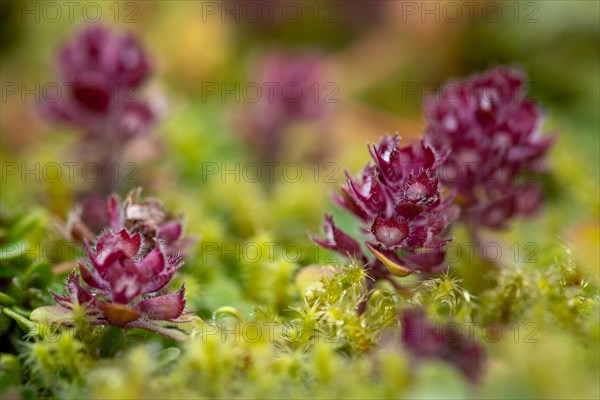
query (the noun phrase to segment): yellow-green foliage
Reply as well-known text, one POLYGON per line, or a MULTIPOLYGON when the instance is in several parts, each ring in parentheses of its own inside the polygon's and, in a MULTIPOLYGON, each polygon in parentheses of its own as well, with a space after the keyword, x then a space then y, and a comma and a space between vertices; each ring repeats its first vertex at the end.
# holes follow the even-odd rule
POLYGON ((598 355, 600 351, 598 331, 600 322, 596 316, 593 321, 596 327, 593 340, 583 343, 576 337, 564 332, 558 332, 550 326, 542 326, 536 336, 527 338, 533 332, 530 328, 524 329, 524 325, 519 328, 518 335, 511 333, 501 341, 493 345, 493 360, 489 364, 489 371, 481 391, 483 398, 560 398, 567 399, 576 398, 597 399, 600 395, 597 372, 600 367, 600 363, 598 355))
MULTIPOLYGON (((3 315, 26 332, 22 360, 5 353, 1 356, 0 391, 17 396, 44 396, 60 398, 319 398, 472 397, 477 398, 520 397, 598 398, 594 374, 600 367, 596 356, 600 350, 600 301, 593 274, 577 262, 568 249, 559 245, 545 249, 537 264, 505 264, 486 269, 485 283, 474 296, 463 285, 461 269, 420 281, 418 277, 398 283, 404 287, 402 293, 382 284, 367 292, 368 274, 361 265, 322 266, 317 264, 302 268, 270 233, 255 233, 226 256, 203 259, 201 243, 195 250, 200 254, 174 282, 174 286, 186 283, 188 307, 200 307, 203 314, 214 319, 195 320, 179 327, 191 340, 178 344, 153 336, 143 337, 132 331, 90 326, 84 310, 77 308, 64 316, 72 328, 33 324, 17 305, 15 290, 3 298, 3 315), (471 386, 453 365, 434 359, 415 363, 401 344, 397 314, 400 307, 423 306, 435 325, 452 323, 485 346, 486 360, 482 383, 471 386), (107 332, 119 336, 106 352, 107 332)), ((218 241, 234 244, 214 216, 206 234, 218 241)), ((23 277, 43 270, 26 268, 23 277)))
POLYGON ((25 364, 34 381, 39 379, 45 388, 53 388, 56 394, 69 390, 78 389, 81 378, 94 363, 87 344, 76 338, 74 332, 70 330, 61 330, 54 327, 43 326, 40 331, 42 335, 37 342, 26 344, 27 350, 25 360, 25 364))
POLYGON ((245 250, 238 253, 238 261, 240 266, 245 295, 252 301, 258 304, 266 306, 280 312, 284 310, 291 303, 293 292, 292 277, 298 266, 291 262, 292 259, 282 253, 283 245, 268 235, 262 234, 253 238, 240 247, 245 250))
POLYGON ((597 287, 584 276, 578 266, 568 253, 562 257, 558 258, 549 266, 545 268, 537 267, 526 267, 511 265, 505 267, 497 274, 497 286, 483 293, 481 301, 479 318, 483 323, 498 322, 508 323, 521 320, 529 320, 538 322, 548 326, 561 327, 575 333, 584 331, 585 323, 598 307, 597 287))
MULTIPOLYGON (((332 398, 462 397, 483 398, 512 397, 594 398, 598 395, 594 372, 600 367, 596 356, 600 348, 600 326, 597 290, 582 279, 575 264, 566 256, 545 269, 507 267, 498 273, 496 287, 483 292, 478 302, 460 284, 460 280, 448 274, 424 281, 413 290, 409 303, 425 306, 434 323, 457 322, 464 333, 470 335, 485 347, 486 359, 482 383, 473 386, 450 364, 432 359, 415 363, 401 345, 396 313, 406 300, 385 288, 377 288, 367 296, 365 270, 357 265, 313 268, 300 285, 291 285, 292 270, 283 274, 288 288, 284 296, 267 285, 257 286, 257 305, 249 315, 233 307, 220 307, 210 320, 195 320, 185 326, 191 340, 175 347, 174 343, 153 341, 131 342, 134 332, 113 358, 101 356, 97 349, 99 333, 80 320, 77 329, 50 330, 37 326, 32 335, 39 341, 27 343, 24 372, 13 358, 2 357, 6 370, 0 381, 22 374, 32 377, 45 396, 136 399, 143 398, 332 398), (296 292, 296 286, 306 288, 303 293, 296 292)), ((277 280, 276 268, 260 271, 265 279, 277 280)))
POLYGON ((314 345, 310 352, 301 349, 281 348, 279 342, 258 342, 238 341, 233 334, 227 335, 228 341, 218 335, 197 335, 194 340, 182 347, 180 356, 167 363, 160 363, 161 353, 151 346, 138 346, 108 363, 101 363, 87 375, 87 396, 98 399, 117 398, 135 399, 142 398, 296 398, 316 397, 321 398, 379 398, 383 396, 396 396, 408 386, 408 370, 404 357, 391 357, 389 352, 376 352, 367 358, 353 358, 339 353, 331 344, 320 342, 314 345))
POLYGON ((461 279, 454 277, 452 273, 446 272, 439 277, 430 279, 423 281, 414 291, 414 295, 409 302, 431 309, 435 315, 448 316, 463 320, 472 320, 474 312, 476 308, 475 299, 467 290, 460 286, 461 279))
POLYGON ((396 306, 397 300, 395 295, 385 289, 378 289, 368 296, 366 290, 366 282, 367 276, 363 268, 355 264, 342 267, 331 267, 323 269, 324 276, 318 287, 311 288, 306 294, 306 306, 301 311, 304 321, 315 317, 318 325, 336 339, 339 347, 348 351, 362 351, 367 350, 373 346, 380 336, 382 329, 395 325, 396 306), (364 312, 360 313, 359 308, 364 308, 364 312))

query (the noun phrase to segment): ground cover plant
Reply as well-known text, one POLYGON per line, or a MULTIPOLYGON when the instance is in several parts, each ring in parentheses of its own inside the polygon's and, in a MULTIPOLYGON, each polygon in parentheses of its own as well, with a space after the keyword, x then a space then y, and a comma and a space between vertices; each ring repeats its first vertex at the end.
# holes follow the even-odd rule
POLYGON ((236 1, 83 3, 63 14, 65 3, 24 1, 3 4, 0 243, 0 394, 5 398, 598 398, 600 364, 599 155, 598 4, 589 2, 474 3, 479 7, 457 19, 448 15, 448 5, 464 11, 464 2, 240 2, 236 1), (489 7, 499 10, 499 18, 490 18, 489 7), (92 6, 100 17, 88 15, 92 6))

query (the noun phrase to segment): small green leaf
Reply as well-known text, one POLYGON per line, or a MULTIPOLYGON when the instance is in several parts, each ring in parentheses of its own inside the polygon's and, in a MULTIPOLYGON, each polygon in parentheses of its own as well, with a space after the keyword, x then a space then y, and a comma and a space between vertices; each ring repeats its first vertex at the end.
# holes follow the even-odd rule
POLYGON ((0 357, 0 393, 4 392, 6 388, 12 385, 17 385, 21 383, 21 368, 19 360, 17 356, 10 354, 2 354, 0 357))
POLYGON ((224 306, 219 308, 213 313, 213 319, 218 320, 222 318, 231 317, 239 321, 243 319, 240 312, 237 308, 229 306, 224 306))
POLYGON ((24 237, 32 231, 36 229, 42 225, 45 218, 45 214, 42 210, 38 209, 33 211, 26 214, 22 217, 11 227, 9 232, 10 238, 14 240, 19 239, 24 237))
POLYGON ((17 322, 18 325, 25 331, 30 331, 35 329, 35 324, 31 321, 26 318, 19 313, 9 308, 1 308, 1 312, 6 315, 10 317, 17 322))
POLYGON ((161 351, 157 354, 158 366, 159 369, 165 367, 174 362, 179 358, 181 354, 181 349, 174 347, 170 347, 161 351))
POLYGON ((3 292, 0 292, 0 305, 5 306, 10 306, 16 303, 16 301, 14 298, 7 294, 3 292))
POLYGON ((124 331, 122 328, 114 326, 109 326, 104 331, 100 340, 100 352, 101 356, 106 357, 111 357, 115 356, 117 352, 125 347, 127 341, 125 335, 124 331))
POLYGON ((28 267, 24 275, 24 281, 27 282, 28 286, 36 286, 38 287, 47 286, 48 282, 52 279, 52 270, 50 264, 46 262, 38 262, 28 267))
POLYGON ((10 242, 3 244, 0 248, 0 260, 4 261, 16 258, 24 255, 29 245, 28 241, 22 240, 23 241, 10 242))
POLYGON ((1 311, 0 312, 0 336, 4 335, 10 328, 13 322, 13 319, 1 311))
POLYGON ((73 322, 70 310, 60 306, 44 306, 37 308, 31 312, 30 317, 31 321, 42 323, 58 323, 73 322))

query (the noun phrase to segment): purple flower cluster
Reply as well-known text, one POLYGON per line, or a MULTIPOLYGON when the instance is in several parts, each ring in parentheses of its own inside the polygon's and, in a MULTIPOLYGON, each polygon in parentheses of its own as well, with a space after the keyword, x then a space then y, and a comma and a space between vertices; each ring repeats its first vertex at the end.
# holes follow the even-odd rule
MULTIPOLYGON (((368 164, 356 178, 347 177, 347 184, 341 187, 341 195, 334 197, 334 201, 361 221, 365 246, 376 258, 371 260, 366 256, 360 243, 335 225, 331 215, 326 216, 324 226, 325 238, 312 238, 316 244, 364 263, 375 280, 387 279, 394 283, 390 275, 405 276, 415 271, 437 273, 443 268, 449 227, 459 214, 474 235, 480 227, 501 229, 515 216, 532 214, 540 207, 541 191, 537 184, 521 180, 524 174, 535 176, 555 138, 541 135, 542 111, 533 101, 525 97, 525 78, 519 73, 508 69, 498 68, 480 76, 475 76, 463 82, 447 84, 439 97, 427 103, 426 117, 428 124, 425 137, 419 144, 399 147, 399 137, 384 137, 379 145, 369 147, 373 163, 368 164), (445 197, 442 186, 452 192, 445 197)), ((481 346, 460 334, 446 335, 436 330, 420 309, 408 309, 401 312, 402 342, 415 359, 437 358, 451 363, 461 370, 470 381, 477 382, 483 370, 484 356, 481 346)))
POLYGON ((472 382, 477 383, 483 371, 485 358, 483 349, 478 343, 463 335, 459 331, 450 329, 441 330, 427 319, 422 309, 406 309, 401 313, 400 318, 402 329, 402 343, 416 360, 433 358, 443 360, 454 365, 472 382))
POLYGON ((59 54, 58 65, 58 72, 68 96, 63 96, 57 101, 48 101, 44 107, 47 114, 53 119, 71 124, 79 128, 87 135, 93 138, 102 138, 109 140, 123 141, 147 132, 152 126, 156 118, 155 113, 148 104, 134 96, 137 91, 150 72, 149 61, 143 48, 132 34, 114 35, 102 25, 93 25, 86 28, 71 42, 64 45, 59 54))
POLYGON ((274 83, 273 97, 271 109, 272 115, 270 125, 279 125, 290 119, 309 119, 318 118, 324 115, 325 110, 320 101, 316 85, 324 85, 324 60, 318 54, 312 53, 289 54, 273 53, 263 59, 257 75, 260 82, 269 83, 274 83))
POLYGON ((145 242, 153 246, 158 246, 158 240, 162 241, 164 251, 169 255, 184 253, 187 248, 194 243, 194 239, 183 236, 183 222, 181 218, 177 218, 166 211, 159 200, 152 198, 141 198, 141 187, 131 191, 121 205, 117 196, 113 195, 104 201, 92 201, 84 202, 83 207, 71 214, 67 226, 67 236, 82 243, 91 242, 105 227, 109 227, 114 231, 124 230, 141 233, 145 242))
POLYGON ((542 111, 532 100, 525 97, 526 80, 522 74, 511 69, 497 68, 482 75, 477 75, 461 82, 449 82, 438 96, 427 103, 426 110, 427 127, 425 139, 436 149, 449 153, 440 175, 442 182, 457 192, 457 199, 462 208, 462 216, 471 228, 484 227, 500 230, 505 227, 509 219, 520 215, 525 216, 534 213, 540 207, 541 195, 539 185, 526 178, 535 177, 543 165, 544 157, 554 141, 554 137, 541 135, 542 111))
POLYGON ((404 276, 417 270, 428 273, 440 272, 445 256, 446 234, 450 224, 460 215, 473 233, 480 227, 502 229, 511 217, 531 214, 539 208, 542 192, 537 184, 520 180, 523 174, 536 174, 555 138, 541 135, 542 114, 538 106, 524 95, 525 80, 522 75, 512 70, 499 68, 461 83, 447 85, 439 98, 428 103, 426 113, 428 124, 425 137, 419 145, 400 147, 398 137, 384 138, 379 145, 369 147, 374 164, 368 164, 356 179, 348 177, 346 186, 341 188, 341 196, 336 196, 333 200, 361 221, 365 244, 376 260, 369 260, 356 240, 336 227, 331 216, 326 216, 324 227, 325 239, 312 239, 320 246, 354 258, 368 265, 374 279, 389 278, 389 274, 404 276), (452 192, 452 196, 443 196, 440 184, 452 192))
POLYGON ((87 260, 79 262, 79 274, 73 272, 67 282, 68 296, 61 296, 53 293, 55 300, 63 307, 71 309, 78 305, 83 307, 94 323, 124 327, 144 327, 137 322, 151 320, 178 322, 178 318, 184 313, 185 303, 185 287, 176 293, 159 295, 159 291, 169 283, 173 275, 182 264, 180 257, 168 257, 160 244, 147 251, 144 250, 142 235, 138 232, 131 234, 124 229, 118 232, 111 230, 106 231, 101 235, 93 248, 87 248, 87 260))
POLYGON ((442 269, 445 255, 444 246, 450 241, 444 237, 448 227, 457 215, 457 209, 451 203, 452 198, 443 195, 435 171, 445 161, 445 156, 437 153, 430 147, 422 143, 401 147, 399 136, 389 137, 385 136, 379 145, 370 147, 370 152, 374 163, 366 166, 357 178, 347 177, 347 184, 341 188, 341 196, 334 197, 334 201, 351 213, 363 223, 362 229, 366 246, 376 258, 369 261, 358 242, 335 226, 333 218, 327 214, 323 228, 326 238, 311 238, 320 246, 367 263, 373 278, 386 279, 392 275, 405 276, 415 271, 434 273, 442 269))
POLYGON ((260 62, 254 74, 254 78, 261 88, 261 97, 241 112, 239 119, 240 130, 251 147, 255 149, 263 159, 268 160, 277 159, 283 143, 282 132, 292 121, 315 121, 324 117, 328 111, 325 97, 328 93, 325 89, 326 68, 324 60, 319 54, 310 52, 294 53, 285 53, 275 52, 265 56, 260 62))

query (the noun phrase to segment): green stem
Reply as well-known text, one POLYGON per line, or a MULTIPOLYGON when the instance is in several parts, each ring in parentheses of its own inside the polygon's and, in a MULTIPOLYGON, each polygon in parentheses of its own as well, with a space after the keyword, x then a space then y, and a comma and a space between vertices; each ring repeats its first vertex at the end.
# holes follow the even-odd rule
POLYGON ((164 336, 175 340, 181 342, 185 342, 189 341, 189 337, 181 331, 160 326, 147 322, 137 320, 139 321, 134 321, 127 324, 127 328, 138 328, 150 331, 164 336))
POLYGON ((13 310, 5 307, 1 309, 1 312, 7 315, 17 322, 17 323, 23 330, 28 331, 32 331, 36 329, 36 324, 13 310))

